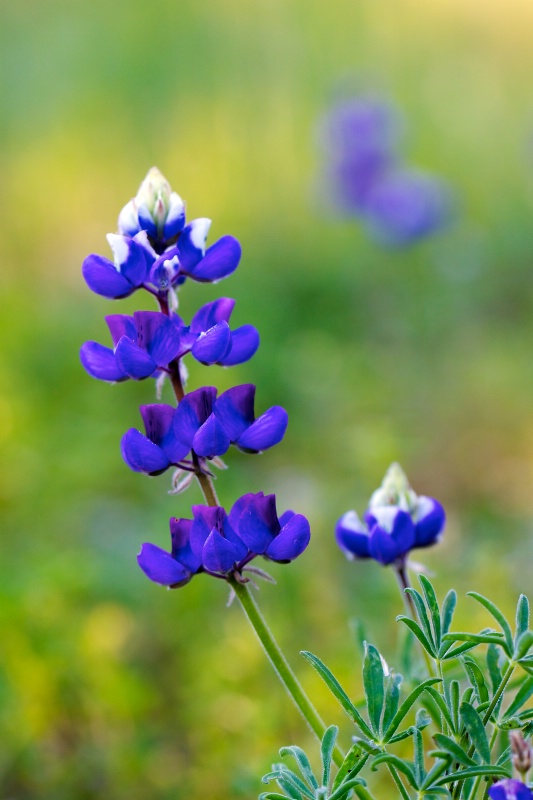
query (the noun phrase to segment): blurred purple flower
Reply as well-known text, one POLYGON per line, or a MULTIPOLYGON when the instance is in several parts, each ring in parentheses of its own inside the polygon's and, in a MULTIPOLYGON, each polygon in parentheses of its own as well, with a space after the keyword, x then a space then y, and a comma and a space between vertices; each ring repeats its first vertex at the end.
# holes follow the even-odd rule
POLYGON ((280 406, 273 406, 256 419, 254 411, 255 386, 249 383, 231 388, 216 398, 217 391, 215 387, 203 387, 186 395, 176 408, 162 404, 141 406, 140 410, 145 425, 146 435, 132 428, 122 438, 122 456, 132 470, 154 475, 164 471, 173 465, 178 466, 191 450, 199 457, 208 459, 225 454, 231 443, 247 453, 258 453, 275 445, 283 439, 288 423, 288 413, 280 406))
POLYGON ((533 800, 533 793, 527 785, 518 780, 512 779, 504 779, 491 786, 488 790, 488 794, 491 800, 533 800))
POLYGON ((354 510, 348 511, 337 521, 335 533, 338 545, 349 558, 372 558, 384 565, 402 561, 411 549, 429 546, 437 542, 445 526, 446 516, 442 505, 432 498, 416 495, 409 485, 406 476, 398 465, 394 464, 388 471, 381 487, 373 494, 363 522, 354 510))
POLYGON ((247 494, 237 500, 228 515, 222 507, 198 505, 192 507, 193 520, 174 518, 170 520, 172 548, 170 553, 150 543, 143 544, 137 559, 140 567, 152 581, 167 586, 176 587, 185 584, 196 574, 202 572, 223 578, 240 571, 255 557, 261 555, 270 560, 282 563, 288 563, 300 555, 306 548, 310 539, 310 529, 308 521, 304 516, 289 510, 277 518, 275 495, 265 495, 261 492, 256 494, 247 494))

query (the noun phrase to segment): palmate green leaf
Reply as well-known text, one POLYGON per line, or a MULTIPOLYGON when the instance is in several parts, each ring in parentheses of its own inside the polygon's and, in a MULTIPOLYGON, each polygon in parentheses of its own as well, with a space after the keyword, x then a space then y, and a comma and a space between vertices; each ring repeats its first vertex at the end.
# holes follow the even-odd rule
POLYGON ((425 778, 426 774, 424 763, 424 751, 422 738, 422 734, 418 728, 414 728, 413 731, 414 755, 414 770, 417 786, 421 786, 425 778))
POLYGON ((329 800, 343 800, 348 797, 351 790, 359 786, 363 786, 364 788, 365 782, 360 778, 351 778, 344 783, 330 796, 329 800))
POLYGON ((384 708, 382 724, 382 730, 386 732, 394 716, 397 712, 399 705, 401 684, 403 680, 402 675, 391 673, 388 677, 386 683, 386 687, 384 708))
POLYGON ((505 641, 505 649, 509 656, 511 656, 513 649, 513 637, 510 625, 501 611, 494 603, 482 595, 476 592, 468 592, 467 596, 471 597, 485 607, 501 627, 505 641))
POLYGON ((452 773, 439 779, 436 783, 437 787, 460 780, 466 780, 480 776, 509 777, 509 771, 503 767, 486 765, 479 765, 474 767, 470 767, 463 770, 452 773))
POLYGON ((442 635, 448 633, 450 628, 457 601, 457 593, 452 589, 447 594, 444 600, 442 608, 442 635))
POLYGON ((261 778, 263 783, 269 783, 274 780, 278 783, 279 787, 283 789, 290 797, 299 798, 304 798, 313 799, 314 795, 300 778, 283 764, 275 764, 272 771, 261 778))
POLYGON ((453 722, 453 730, 458 733, 459 730, 460 708, 460 683, 455 679, 450 682, 450 705, 453 722))
POLYGON ((303 778, 312 790, 315 790, 319 785, 314 774, 307 756, 305 752, 299 747, 295 745, 280 748, 279 753, 282 758, 288 755, 291 755, 297 763, 303 778))
POLYGON ((322 776, 322 786, 329 786, 332 754, 336 743, 339 730, 337 726, 331 725, 333 726, 328 727, 323 736, 321 744, 321 754, 323 771, 322 776))
MULTIPOLYGON (((279 793, 273 792, 268 792, 259 794, 259 800, 287 800, 287 796, 279 793)), ((295 798, 295 800, 299 800, 299 798, 295 798)))
POLYGON ((440 708, 433 695, 427 693, 420 699, 420 703, 423 707, 429 714, 435 725, 440 728, 442 724, 442 716, 440 708))
POLYGON ((515 643, 519 638, 529 627, 529 620, 530 614, 528 598, 525 595, 521 594, 517 603, 516 616, 516 624, 515 643))
POLYGON ((424 632, 426 637, 431 644, 433 651, 436 651, 436 647, 433 634, 426 607, 423 599, 419 592, 413 588, 410 587, 405 589, 405 593, 409 595, 412 599, 416 608, 418 618, 420 625, 424 632))
POLYGON ((456 761, 464 766, 474 766, 476 763, 458 743, 453 739, 442 733, 436 733, 433 737, 439 748, 451 756, 454 761, 456 761))
POLYGON ((474 649, 477 645, 477 643, 472 643, 466 642, 452 649, 451 648, 453 641, 444 640, 442 644, 438 656, 440 660, 451 660, 458 657, 460 655, 474 649))
POLYGON ((427 687, 426 692, 427 692, 426 697, 429 695, 434 701, 448 726, 453 733, 457 733, 454 722, 446 701, 438 691, 432 687, 427 687))
POLYGON ((433 630, 433 638, 437 651, 441 643, 441 615, 436 595, 433 587, 428 578, 423 575, 419 575, 419 581, 422 587, 427 607, 429 611, 433 630))
POLYGON ((425 680, 411 692, 401 705, 397 712, 394 716, 388 728, 384 733, 383 738, 384 742, 389 742, 399 726, 417 699, 428 686, 431 686, 441 682, 440 678, 429 678, 425 680))
POLYGON ((533 631, 526 630, 517 640, 514 650, 514 658, 517 660, 524 658, 527 654, 530 649, 533 645, 533 631))
MULTIPOLYGON (((445 757, 438 760, 429 771, 426 776, 420 787, 423 790, 430 790, 430 788, 435 788, 432 786, 449 767, 450 760, 446 753, 445 757)), ((435 787, 438 792, 443 791, 439 788, 435 787)))
POLYGON ((467 632, 451 632, 442 637, 446 641, 470 643, 474 645, 481 644, 489 644, 491 643, 499 645, 506 651, 506 643, 504 638, 502 635, 495 632, 474 634, 467 632))
POLYGON ((358 744, 354 744, 347 753, 341 766, 333 782, 332 791, 335 791, 342 782, 348 777, 355 777, 363 767, 368 759, 368 754, 364 752, 358 744))
POLYGON ((491 643, 488 647, 486 656, 487 666, 489 672, 493 694, 497 691, 502 679, 502 674, 499 665, 499 658, 500 652, 497 645, 491 643))
POLYGON ((371 767, 372 771, 376 771, 380 764, 386 763, 390 764, 405 775, 413 788, 418 788, 414 769, 412 764, 391 753, 383 753, 374 759, 371 767))
POLYGON ((384 701, 384 677, 383 666, 380 655, 376 648, 372 644, 365 643, 365 654, 363 666, 363 681, 369 719, 376 738, 379 738, 381 731, 381 719, 384 701))
POLYGON ((461 660, 471 683, 477 695, 479 703, 484 703, 489 701, 489 692, 485 682, 484 676, 476 661, 470 656, 464 655, 461 660))
POLYGON ((485 763, 490 763, 490 748, 485 729, 481 718, 477 710, 469 702, 462 702, 460 709, 461 717, 464 725, 477 752, 485 763))
POLYGON ((513 700, 503 715, 503 719, 506 720, 516 714, 533 694, 533 676, 528 676, 523 682, 513 700))
POLYGON ((433 646, 420 626, 420 625, 410 618, 404 615, 399 615, 395 619, 404 623, 420 642, 426 651, 434 658, 436 654, 433 646))
POLYGON ((330 690, 344 709, 350 718, 367 738, 372 739, 373 735, 372 731, 335 677, 322 661, 316 656, 308 651, 301 651, 301 655, 310 663, 324 681, 330 690))

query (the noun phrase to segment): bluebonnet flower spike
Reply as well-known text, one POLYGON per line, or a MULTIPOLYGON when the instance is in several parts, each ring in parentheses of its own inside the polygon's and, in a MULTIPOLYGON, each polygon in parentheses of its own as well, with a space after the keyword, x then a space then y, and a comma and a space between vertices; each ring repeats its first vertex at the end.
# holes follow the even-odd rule
POLYGON ((310 542, 310 528, 307 519, 302 515, 287 511, 278 518, 274 495, 265 495, 261 492, 256 494, 247 494, 237 500, 228 515, 222 507, 198 505, 192 507, 193 520, 179 519, 174 518, 170 520, 172 547, 170 553, 152 544, 144 543, 137 558, 140 567, 151 580, 162 585, 175 587, 184 585, 196 574, 203 572, 221 578, 226 578, 243 569, 254 558, 261 555, 270 560, 282 563, 288 563, 300 555, 310 542))
POLYGON ((504 779, 491 786, 487 792, 491 800, 533 800, 533 793, 527 785, 518 780, 512 779, 504 779))
POLYGON ((445 521, 445 513, 443 507, 435 499, 423 496, 417 496, 410 486, 404 472, 397 464, 393 464, 389 469, 380 488, 373 493, 363 522, 353 510, 346 513, 338 520, 336 527, 336 537, 339 545, 349 558, 372 558, 384 565, 402 561, 410 550, 417 547, 425 547, 435 543, 444 529, 445 521))

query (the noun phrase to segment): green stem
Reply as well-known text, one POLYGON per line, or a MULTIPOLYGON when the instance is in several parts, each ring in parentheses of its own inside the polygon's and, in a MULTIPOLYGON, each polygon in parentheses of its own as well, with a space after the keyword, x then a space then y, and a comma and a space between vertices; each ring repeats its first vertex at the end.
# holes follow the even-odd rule
MULTIPOLYGON (((228 581, 232 587, 248 619, 283 685, 315 735, 321 740, 327 728, 303 689, 274 638, 251 593, 248 584, 242 583, 234 578, 228 581)), ((345 756, 337 746, 333 753, 333 759, 338 767, 342 765, 345 756)))
POLYGON ((409 794, 407 792, 394 766, 389 763, 388 765, 389 771, 403 799, 404 800, 410 800, 409 794))
MULTIPOLYGON (((480 775, 476 778, 469 796, 468 800, 474 800, 483 776, 480 775)), ((496 740, 499 730, 497 726, 494 726, 494 730, 493 730, 489 744, 489 749, 491 753, 496 740)))

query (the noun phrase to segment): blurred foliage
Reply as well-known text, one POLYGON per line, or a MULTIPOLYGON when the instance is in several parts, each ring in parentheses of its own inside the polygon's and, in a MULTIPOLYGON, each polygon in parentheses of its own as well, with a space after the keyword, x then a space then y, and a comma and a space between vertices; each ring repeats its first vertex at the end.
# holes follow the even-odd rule
MULTIPOLYGON (((184 315, 219 295, 236 297, 235 323, 255 322, 263 343, 252 363, 227 371, 191 365, 191 385, 257 382, 259 411, 281 402, 292 420, 284 444, 260 458, 229 454, 230 470, 219 479, 220 499, 228 505, 245 490, 277 491, 280 508, 294 507, 312 520, 313 542, 308 554, 290 567, 272 567, 279 586, 261 589, 263 609, 328 723, 339 722, 326 692, 297 653, 305 647, 323 657, 356 696, 361 693, 350 618, 363 617, 371 638, 391 659, 400 603, 391 575, 374 564, 348 564, 332 542, 333 521, 351 506, 361 510, 391 460, 400 460, 418 492, 434 495, 446 505, 450 520, 444 543, 422 557, 437 574, 436 589, 485 590, 509 612, 520 590, 531 588, 533 479, 533 53, 530 42, 533 8, 523 0, 510 0, 505 9, 495 0, 400 0, 396 4, 339 0, 331 7, 302 0, 228 0, 209 3, 4 0, 0 7, 1 272, 0 429, 3 457, 0 499, 2 510, 0 708, 0 795, 11 800, 223 798, 253 798, 280 745, 295 740, 313 750, 237 607, 225 608, 226 587, 200 578, 173 594, 149 584, 135 565, 135 554, 145 538, 166 545, 168 516, 185 514, 200 492, 171 499, 166 476, 152 481, 126 470, 117 447, 124 429, 139 422, 137 405, 153 400, 150 382, 109 387, 88 378, 79 365, 77 352, 84 339, 105 339, 104 314, 135 309, 141 295, 116 305, 88 293, 79 268, 87 252, 108 253, 104 236, 152 163, 157 164, 188 203, 189 216, 213 217, 212 241, 226 231, 241 239, 245 256, 236 275, 217 286, 187 286, 181 297, 184 315), (378 250, 351 221, 337 220, 323 202, 315 124, 340 87, 363 80, 388 92, 410 121, 409 158, 452 182, 460 199, 455 226, 430 242, 402 252, 378 250)), ((479 611, 464 599, 458 608, 474 628, 479 611)))

